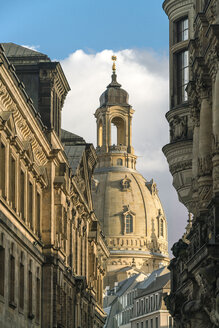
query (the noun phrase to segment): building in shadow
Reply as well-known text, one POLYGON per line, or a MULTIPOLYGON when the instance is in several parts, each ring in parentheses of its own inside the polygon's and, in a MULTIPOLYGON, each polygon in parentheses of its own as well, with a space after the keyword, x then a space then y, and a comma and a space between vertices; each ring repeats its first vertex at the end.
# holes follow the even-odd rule
POLYGON ((218 145, 219 127, 219 9, 218 0, 164 0, 163 7, 169 19, 170 33, 170 109, 166 115, 170 128, 170 142, 163 149, 169 165, 170 171, 173 177, 173 184, 178 193, 179 199, 187 208, 190 213, 190 219, 184 236, 173 247, 173 253, 175 257, 170 263, 171 275, 171 294, 167 301, 169 309, 175 320, 177 327, 219 327, 219 321, 219 254, 219 149, 218 145))

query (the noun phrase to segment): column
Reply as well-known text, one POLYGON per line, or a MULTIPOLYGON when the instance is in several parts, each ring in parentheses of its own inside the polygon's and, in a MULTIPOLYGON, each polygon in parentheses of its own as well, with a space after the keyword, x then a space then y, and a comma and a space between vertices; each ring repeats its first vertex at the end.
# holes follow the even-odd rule
POLYGON ((213 128, 213 179, 213 187, 214 193, 219 193, 219 70, 217 70, 216 76, 213 88, 213 96, 212 94, 213 102, 213 120, 212 124, 213 128))
POLYGON ((211 160, 212 152, 212 109, 209 97, 209 89, 203 88, 201 91, 201 102, 200 117, 199 140, 199 147, 198 170, 198 174, 199 178, 198 180, 199 202, 199 211, 206 210, 206 209, 210 199, 211 199, 212 189, 212 175, 211 177, 212 169, 212 158, 211 160))

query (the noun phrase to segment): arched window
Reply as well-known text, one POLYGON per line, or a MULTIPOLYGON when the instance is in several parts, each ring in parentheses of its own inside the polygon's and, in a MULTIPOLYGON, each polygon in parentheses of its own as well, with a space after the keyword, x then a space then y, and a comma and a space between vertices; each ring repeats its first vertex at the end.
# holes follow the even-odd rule
POLYGON ((101 147, 102 147, 103 141, 103 125, 101 120, 99 121, 98 130, 98 146, 101 147))
POLYGON ((116 145, 124 145, 125 143, 125 125, 123 119, 119 117, 114 117, 111 122, 111 145, 115 144, 116 145))
POLYGON ((164 223, 162 218, 160 221, 160 234, 163 238, 164 234, 164 223))
POLYGON ((125 229, 126 233, 133 233, 133 219, 132 215, 128 214, 127 214, 125 218, 125 229))
POLYGON ((118 166, 122 166, 123 165, 123 161, 120 157, 118 160, 117 158, 117 164, 118 166))

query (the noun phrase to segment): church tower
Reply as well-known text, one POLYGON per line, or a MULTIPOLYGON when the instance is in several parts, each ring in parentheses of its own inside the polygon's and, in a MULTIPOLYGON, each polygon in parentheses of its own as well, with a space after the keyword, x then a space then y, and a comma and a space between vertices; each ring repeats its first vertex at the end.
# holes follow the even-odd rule
POLYGON ((163 209, 159 199, 156 184, 153 179, 149 182, 144 179, 140 173, 136 171, 136 158, 132 144, 132 118, 135 111, 129 103, 129 97, 127 92, 123 90, 117 80, 115 63, 116 57, 112 56, 113 61, 112 74, 112 81, 107 87, 106 91, 100 96, 100 107, 96 110, 95 114, 97 125, 97 147, 98 163, 94 173, 92 191, 95 213, 101 222, 103 231, 110 251, 110 257, 108 261, 107 268, 108 280, 105 284, 110 284, 111 280, 118 281, 124 279, 130 274, 133 267, 143 270, 149 273, 158 268, 169 263, 168 253, 167 230, 167 223, 163 209))

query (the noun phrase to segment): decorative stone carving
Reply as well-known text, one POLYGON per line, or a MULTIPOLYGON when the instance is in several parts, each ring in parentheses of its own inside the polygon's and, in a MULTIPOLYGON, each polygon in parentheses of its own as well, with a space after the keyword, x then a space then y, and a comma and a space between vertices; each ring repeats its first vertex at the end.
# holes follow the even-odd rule
POLYGON ((185 138, 187 135, 187 118, 186 116, 182 117, 176 115, 173 117, 173 121, 170 122, 170 141, 173 142, 179 140, 185 139, 185 138))
POLYGON ((154 179, 152 179, 148 182, 146 182, 146 186, 149 190, 153 196, 158 194, 157 184, 154 182, 154 179))
POLYGON ((94 178, 93 176, 91 180, 91 184, 92 192, 93 192, 97 193, 99 186, 99 180, 95 179, 94 178))
POLYGON ((208 156, 201 158, 198 159, 198 172, 199 176, 201 176, 210 175, 212 171, 212 157, 213 156, 209 155, 208 156))
POLYGON ((127 176, 126 174, 125 177, 125 178, 120 181, 122 191, 125 191, 130 190, 131 186, 131 181, 127 176))

